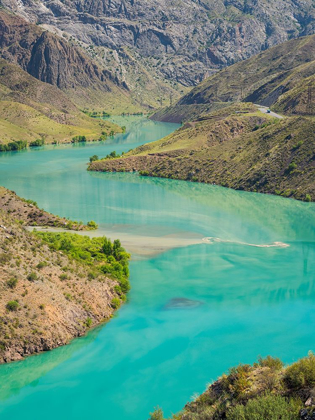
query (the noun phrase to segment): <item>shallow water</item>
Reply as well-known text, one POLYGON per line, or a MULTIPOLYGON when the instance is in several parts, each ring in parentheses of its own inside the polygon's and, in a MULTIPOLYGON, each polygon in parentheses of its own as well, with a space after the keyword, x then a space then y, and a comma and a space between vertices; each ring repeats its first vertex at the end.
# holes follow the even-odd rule
POLYGON ((315 206, 311 203, 304 203, 282 198, 235 191, 213 186, 162 179, 142 178, 135 174, 112 174, 90 173, 84 170, 87 160, 92 154, 105 155, 114 149, 118 152, 163 137, 178 126, 151 122, 141 118, 130 117, 118 122, 127 126, 128 134, 118 136, 109 143, 51 147, 30 151, 0 155, 0 183, 24 197, 33 199, 46 210, 85 222, 93 218, 113 239, 121 232, 142 243, 130 265, 132 290, 128 302, 109 323, 67 346, 23 361, 0 367, 0 416, 12 419, 72 419, 101 418, 113 420, 145 420, 156 405, 163 406, 166 415, 179 410, 196 393, 201 393, 209 382, 237 363, 251 363, 260 355, 272 354, 290 362, 315 348, 315 298, 314 275, 315 206), (146 236, 150 244, 155 236, 160 246, 159 252, 145 253, 142 248, 146 236), (175 237, 182 243, 169 241, 175 237))

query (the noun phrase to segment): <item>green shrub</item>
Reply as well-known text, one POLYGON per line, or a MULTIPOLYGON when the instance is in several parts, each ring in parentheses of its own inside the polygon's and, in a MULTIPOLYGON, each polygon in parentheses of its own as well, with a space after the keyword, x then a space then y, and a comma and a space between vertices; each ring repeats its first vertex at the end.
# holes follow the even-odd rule
POLYGON ((13 151, 22 150, 27 148, 27 141, 21 140, 17 141, 11 142, 7 144, 0 144, 0 151, 13 151))
POLYGON ((2 252, 4 253, 0 253, 0 264, 4 264, 9 262, 10 261, 12 256, 10 255, 12 254, 8 253, 2 252))
POLYGON ((85 142, 87 141, 86 136, 82 136, 78 135, 80 136, 76 136, 72 138, 71 142, 74 143, 78 143, 85 142))
POLYGON ((39 307, 41 310, 44 310, 45 306, 44 304, 40 304, 39 307))
POLYGON ((68 278, 67 274, 64 273, 60 275, 59 278, 62 282, 63 281, 67 279, 68 278))
POLYGON ((30 147, 36 147, 43 146, 45 144, 45 140, 42 138, 40 139, 38 139, 34 141, 29 144, 30 147))
POLYGON ((294 151, 298 149, 302 146, 304 142, 302 140, 297 143, 297 144, 292 147, 293 152, 294 151))
POLYGON ((291 173, 297 168, 297 164, 295 162, 291 162, 288 167, 286 171, 286 172, 290 174, 291 173))
POLYGON ((92 220, 88 222, 87 225, 89 228, 93 229, 97 229, 98 227, 97 223, 94 221, 92 220))
MULTIPOLYGON (((128 261, 130 256, 121 245, 119 240, 112 242, 105 237, 90 238, 86 236, 65 232, 60 233, 46 232, 35 232, 35 234, 48 244, 51 249, 57 251, 61 251, 68 255, 72 258, 90 267, 93 267, 93 272, 101 272, 112 275, 118 281, 123 293, 127 293, 130 289, 130 285, 128 280, 129 274, 128 261)), ((66 277, 60 277, 62 280, 66 277)))
POLYGON ((268 355, 268 356, 264 358, 260 357, 258 359, 258 365, 262 367, 268 367, 272 370, 273 370, 277 371, 282 369, 284 367, 284 363, 278 358, 273 358, 272 356, 268 355))
POLYGON ((305 199, 306 202, 311 202, 312 200, 311 195, 310 194, 306 194, 305 199))
POLYGON ((297 420, 299 417, 299 411, 302 407, 301 401, 290 399, 288 400, 284 397, 273 395, 267 395, 250 400, 245 406, 239 404, 227 411, 227 420, 297 420))
POLYGON ((9 279, 9 281, 8 279, 6 283, 9 288, 13 289, 17 286, 18 280, 17 278, 13 277, 9 279))
POLYGON ((284 377, 284 382, 288 388, 293 388, 293 389, 297 388, 314 387, 315 385, 315 356, 312 352, 306 357, 301 359, 286 369, 284 377))
POLYGON ((249 375, 253 368, 249 365, 244 365, 240 365, 229 370, 229 375, 227 376, 227 380, 229 384, 229 391, 237 398, 242 398, 242 397, 250 387, 249 375))
POLYGON ((6 309, 9 311, 17 311, 19 307, 19 303, 15 300, 11 301, 9 301, 6 305, 6 309))
POLYGON ((36 207, 38 206, 36 201, 29 199, 23 199, 21 200, 36 207))
POLYGON ((98 155, 94 155, 90 157, 89 160, 91 162, 93 162, 99 160, 99 159, 98 155))
POLYGON ((35 272, 31 272, 27 277, 28 280, 32 282, 36 281, 37 279, 38 278, 36 273, 35 272))
POLYGON ((92 326, 92 319, 89 317, 88 316, 85 322, 86 327, 89 328, 92 326))
POLYGON ((113 309, 118 309, 120 307, 121 303, 120 299, 118 298, 113 298, 111 302, 111 305, 113 309))
POLYGON ((47 262, 43 261, 39 263, 38 263, 36 267, 38 268, 36 269, 41 269, 47 266, 47 262))
POLYGON ((155 409, 154 412, 150 413, 150 417, 149 420, 163 420, 164 418, 163 412, 161 408, 159 408, 159 407, 155 409))

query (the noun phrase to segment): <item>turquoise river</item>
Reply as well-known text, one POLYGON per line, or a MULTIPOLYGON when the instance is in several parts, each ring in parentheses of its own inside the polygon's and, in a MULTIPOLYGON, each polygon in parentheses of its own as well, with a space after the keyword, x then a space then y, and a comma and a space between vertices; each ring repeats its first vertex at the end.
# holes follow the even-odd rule
POLYGON ((0 154, 0 183, 24 197, 33 199, 45 210, 77 220, 95 220, 112 239, 119 237, 132 253, 130 268, 132 289, 128 301, 110 322, 90 332, 86 337, 74 340, 70 345, 14 363, 0 367, 0 419, 27 420, 103 419, 114 420, 146 420, 155 406, 162 406, 166 415, 177 412, 196 394, 203 392, 207 384, 236 364, 254 362, 258 356, 275 355, 289 363, 315 349, 315 335, 312 331, 315 324, 315 205, 278 197, 235 191, 219 187, 172 180, 149 178, 127 173, 111 174, 86 172, 86 163, 91 155, 103 156, 112 151, 122 152, 141 144, 161 138, 176 129, 178 125, 152 122, 142 117, 126 117, 115 120, 128 128, 127 132, 107 142, 81 145, 51 146, 29 151, 0 154))

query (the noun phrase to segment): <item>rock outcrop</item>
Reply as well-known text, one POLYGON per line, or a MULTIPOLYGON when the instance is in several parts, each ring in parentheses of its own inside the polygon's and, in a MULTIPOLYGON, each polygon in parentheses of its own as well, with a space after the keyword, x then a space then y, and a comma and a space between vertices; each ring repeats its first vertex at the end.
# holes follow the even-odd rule
POLYGON ((198 1, 188 0, 172 1, 164 0, 157 2, 150 0, 78 0, 74 1, 66 0, 1 0, 4 6, 28 20, 50 30, 62 34, 80 43, 90 54, 109 66, 121 80, 125 80, 135 87, 141 88, 141 83, 132 78, 131 73, 141 79, 146 71, 165 80, 171 80, 185 86, 195 85, 215 71, 256 54, 263 50, 292 38, 314 33, 315 27, 315 18, 314 3, 310 0, 276 0, 272 2, 264 0, 210 0, 198 1))

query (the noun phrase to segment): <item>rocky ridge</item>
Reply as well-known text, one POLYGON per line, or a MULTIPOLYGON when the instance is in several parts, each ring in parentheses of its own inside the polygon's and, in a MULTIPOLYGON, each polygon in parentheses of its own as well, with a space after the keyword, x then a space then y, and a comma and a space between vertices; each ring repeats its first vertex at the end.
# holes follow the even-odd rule
POLYGON ((73 44, 67 40, 37 25, 29 23, 24 19, 5 10, 0 8, 0 57, 11 63, 19 65, 25 71, 38 80, 55 86, 64 91, 73 102, 81 108, 94 106, 103 107, 107 104, 107 110, 110 111, 110 105, 122 102, 127 112, 132 102, 126 83, 121 82, 106 68, 97 64, 82 48, 73 44))
POLYGON ((314 19, 315 15, 313 2, 309 0, 277 0, 271 3, 266 0, 210 0, 202 1, 184 0, 176 1, 128 0, 117 1, 101 0, 62 0, 2 0, 2 5, 30 22, 35 23, 52 32, 56 32, 85 49, 94 59, 113 72, 119 81, 126 82, 132 91, 136 91, 141 100, 149 100, 144 95, 150 84, 154 84, 154 92, 162 104, 169 102, 169 95, 176 97, 183 87, 194 86, 216 71, 289 39, 314 33, 315 27, 314 19))

